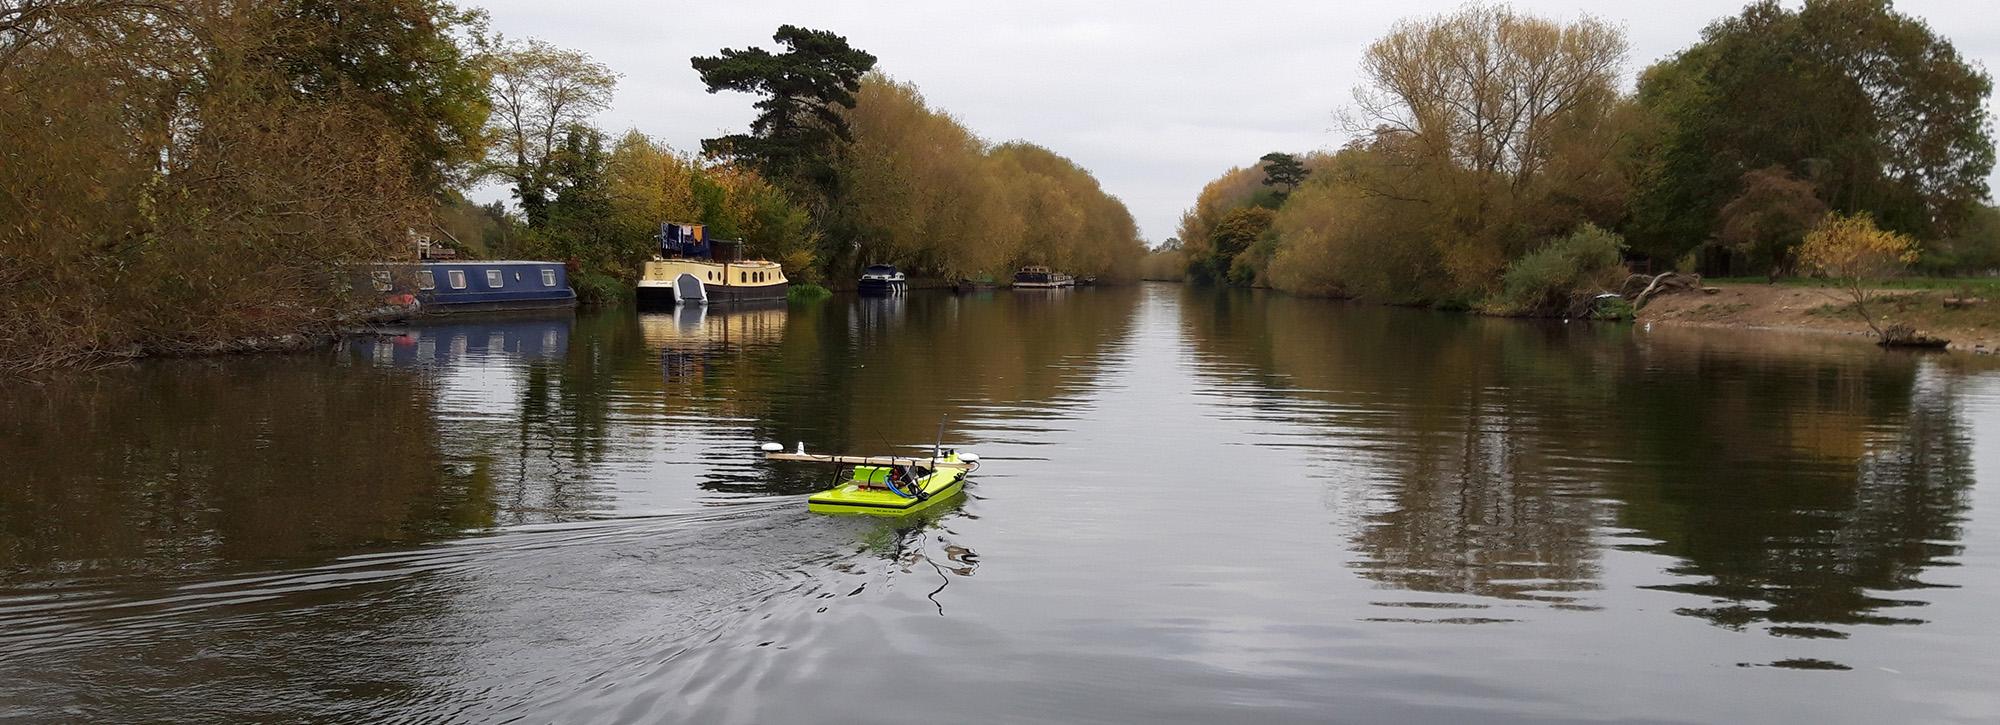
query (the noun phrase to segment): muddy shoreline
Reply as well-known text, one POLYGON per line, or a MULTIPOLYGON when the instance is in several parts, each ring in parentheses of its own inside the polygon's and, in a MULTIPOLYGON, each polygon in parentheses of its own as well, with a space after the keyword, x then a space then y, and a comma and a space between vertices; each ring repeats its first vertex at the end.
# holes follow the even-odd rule
MULTIPOLYGON (((1713 294, 1693 291, 1654 298, 1636 316, 1637 323, 1698 327, 1791 331, 1854 336, 1872 341, 1875 335, 1852 309, 1852 300, 1835 288, 1781 284, 1712 283, 1713 294)), ((2000 301, 1975 303, 1963 308, 1948 308, 1943 301, 1950 295, 1940 290, 1882 290, 1883 297, 1872 305, 1886 321, 1903 322, 1951 340, 1947 349, 1987 354, 2000 349, 2000 301)))

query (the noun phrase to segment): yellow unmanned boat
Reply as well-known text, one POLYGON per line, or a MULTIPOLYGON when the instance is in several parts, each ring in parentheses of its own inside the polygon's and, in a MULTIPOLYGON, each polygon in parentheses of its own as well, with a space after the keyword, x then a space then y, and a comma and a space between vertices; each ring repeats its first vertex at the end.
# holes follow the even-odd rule
POLYGON ((808 510, 814 513, 900 517, 917 513, 954 499, 961 493, 967 475, 978 467, 978 455, 937 448, 931 457, 859 456, 807 454, 801 445, 797 452, 785 453, 778 444, 770 443, 763 447, 768 460, 824 463, 844 468, 852 465, 852 478, 837 486, 808 497, 808 510))

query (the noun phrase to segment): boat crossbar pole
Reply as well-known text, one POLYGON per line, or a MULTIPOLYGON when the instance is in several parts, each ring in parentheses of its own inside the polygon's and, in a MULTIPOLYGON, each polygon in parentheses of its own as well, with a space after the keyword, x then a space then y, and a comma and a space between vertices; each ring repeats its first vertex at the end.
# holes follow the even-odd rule
POLYGON ((972 464, 965 462, 948 462, 925 457, 863 456, 806 454, 796 453, 766 453, 766 460, 885 466, 920 466, 933 469, 970 469, 972 464))

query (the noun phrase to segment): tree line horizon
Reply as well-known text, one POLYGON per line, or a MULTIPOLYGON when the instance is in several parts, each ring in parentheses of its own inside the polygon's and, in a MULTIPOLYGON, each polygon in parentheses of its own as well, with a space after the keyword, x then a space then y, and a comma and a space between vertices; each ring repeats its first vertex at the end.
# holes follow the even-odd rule
POLYGON ((1145 250, 1129 211, 1076 162, 1030 141, 987 142, 835 33, 784 25, 772 36, 779 49, 740 48, 690 59, 709 92, 750 93, 759 114, 746 131, 706 140, 700 154, 674 149, 636 130, 611 135, 591 121, 608 106, 620 74, 581 52, 491 32, 484 12, 439 0, 24 0, 0 5, 0 133, 9 140, 0 180, 0 375, 149 355, 219 353, 264 341, 324 338, 380 303, 344 277, 350 266, 412 257, 415 238, 435 238, 473 257, 528 256, 566 261, 581 299, 594 302, 626 300, 663 221, 705 223, 714 237, 742 239, 748 253, 774 259, 802 284, 850 278, 865 263, 888 262, 939 278, 995 278, 1030 263, 1116 280, 1135 279, 1145 250), (505 183, 516 206, 470 203, 464 192, 485 179, 505 183))
POLYGON ((996 277, 1026 263, 1118 280, 1157 275, 1404 303, 1534 307, 1599 282, 1624 263, 1793 274, 1801 239, 1833 214, 1920 241, 1919 269, 1950 272, 2000 268, 2000 214, 1984 201, 1995 154, 1984 103, 1992 81, 1925 25, 1882 0, 1809 0, 1796 11, 1765 0, 1712 24, 1693 46, 1646 69, 1632 94, 1616 88, 1627 48, 1621 31, 1590 16, 1565 25, 1490 4, 1400 22, 1363 54, 1366 83, 1343 118, 1354 140, 1333 153, 1273 154, 1208 184, 1178 228, 1182 249, 1149 256, 1128 208, 1076 162, 1030 141, 988 142, 834 32, 781 25, 771 48, 727 48, 689 60, 709 92, 746 92, 758 112, 749 128, 679 151, 635 130, 612 135, 591 122, 608 105, 619 74, 578 51, 492 33, 484 13, 441 0, 25 0, 0 7, 0 131, 10 141, 0 187, 0 373, 142 355, 212 352, 252 339, 330 334, 374 302, 336 274, 348 265, 409 257, 413 235, 444 238, 474 256, 530 256, 565 260, 584 299, 624 299, 662 221, 698 222, 781 264, 801 283, 836 281, 875 261, 938 277, 996 277), (482 179, 505 182, 519 209, 467 202, 463 192, 482 179))
POLYGON ((1207 183, 1171 238, 1148 256, 1144 276, 1400 303, 1527 313, 1553 311, 1542 291, 1600 292, 1633 267, 1734 276, 1830 273, 1799 250, 1814 229, 1841 230, 1853 239, 1907 238, 1911 265, 1927 274, 1978 274, 2000 268, 2000 210, 1991 205, 1987 180, 1996 163, 1987 101, 1992 79, 1920 19, 1899 13, 1891 0, 1807 0, 1797 9, 1759 0, 1708 25, 1693 44, 1642 69, 1631 93, 1619 89, 1629 47, 1621 29, 1588 14, 1566 23, 1496 5, 1477 4, 1435 16, 1404 19, 1365 50, 1355 104, 1338 112, 1350 140, 1335 151, 1274 152, 1207 183))

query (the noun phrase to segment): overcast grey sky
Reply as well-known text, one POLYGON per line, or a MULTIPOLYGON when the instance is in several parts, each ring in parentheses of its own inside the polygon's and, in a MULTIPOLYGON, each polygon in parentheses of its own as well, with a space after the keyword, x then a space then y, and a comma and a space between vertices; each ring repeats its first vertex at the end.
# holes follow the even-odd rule
MULTIPOLYGON (((633 127, 684 150, 698 150, 700 139, 742 130, 753 115, 748 95, 706 93, 688 61, 724 47, 773 46, 769 35, 784 22, 838 33, 878 57, 881 71, 919 86, 933 107, 949 111, 987 141, 1030 140, 1077 161, 1129 206, 1149 244, 1167 239, 1203 184, 1231 166, 1249 164, 1264 153, 1336 148, 1347 140, 1332 115, 1351 100, 1362 50, 1401 17, 1434 15, 1461 7, 1457 0, 1411 0, 1395 3, 1283 2, 1129 2, 1047 1, 899 3, 819 0, 671 2, 636 0, 465 0, 489 9, 493 28, 511 37, 534 37, 586 52, 623 74, 614 105, 598 122, 615 133, 633 127)), ((1522 0, 1513 6, 1564 21, 1588 12, 1625 28, 1631 46, 1625 83, 1646 65, 1691 43, 1710 20, 1740 11, 1740 0, 1631 0, 1624 2, 1522 0)), ((1926 19, 1965 55, 1989 70, 2000 67, 2000 23, 1991 0, 1903 0, 1898 9, 1926 19)), ((502 198, 505 191, 487 190, 481 197, 502 198)))

